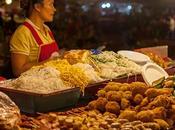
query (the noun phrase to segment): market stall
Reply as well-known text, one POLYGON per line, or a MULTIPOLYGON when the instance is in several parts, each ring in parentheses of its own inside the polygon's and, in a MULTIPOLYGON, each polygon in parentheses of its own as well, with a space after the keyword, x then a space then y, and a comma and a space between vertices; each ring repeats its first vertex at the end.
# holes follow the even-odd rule
POLYGON ((8 95, 17 105, 21 111, 22 116, 18 118, 23 121, 17 123, 19 127, 32 130, 36 129, 40 130, 45 129, 51 130, 62 129, 140 129, 138 130, 151 128, 152 130, 170 129, 174 128, 174 110, 175 100, 173 96, 174 92, 172 89, 174 86, 174 77, 172 76, 168 78, 168 74, 173 75, 175 70, 170 61, 165 61, 166 65, 164 69, 157 65, 147 56, 137 52, 137 58, 139 54, 144 56, 149 60, 145 62, 143 58, 141 58, 143 64, 138 63, 139 58, 133 60, 129 57, 110 51, 86 50, 72 50, 67 52, 58 58, 39 66, 35 66, 29 70, 21 74, 21 76, 15 79, 5 80, 0 82, 0 90, 8 95), (165 87, 168 81, 170 87, 165 87), (145 79, 144 73, 147 77, 145 79))

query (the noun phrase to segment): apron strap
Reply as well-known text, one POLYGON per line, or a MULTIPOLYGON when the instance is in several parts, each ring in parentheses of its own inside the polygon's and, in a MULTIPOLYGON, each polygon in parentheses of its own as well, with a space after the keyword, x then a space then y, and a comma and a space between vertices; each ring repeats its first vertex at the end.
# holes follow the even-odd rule
POLYGON ((39 46, 43 44, 42 40, 41 39, 36 31, 32 26, 32 24, 31 26, 28 22, 24 22, 23 25, 27 27, 31 32, 36 41, 39 46))
POLYGON ((49 30, 49 34, 52 39, 55 40, 55 39, 51 30, 50 32, 49 30))

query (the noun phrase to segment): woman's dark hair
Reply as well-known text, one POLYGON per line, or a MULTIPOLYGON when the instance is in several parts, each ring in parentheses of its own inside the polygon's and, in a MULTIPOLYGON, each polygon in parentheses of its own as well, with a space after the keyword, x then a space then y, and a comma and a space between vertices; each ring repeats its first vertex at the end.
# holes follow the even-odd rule
POLYGON ((29 16, 31 12, 34 7, 34 5, 38 3, 42 3, 44 1, 42 0, 20 0, 20 6, 24 11, 27 18, 29 16))

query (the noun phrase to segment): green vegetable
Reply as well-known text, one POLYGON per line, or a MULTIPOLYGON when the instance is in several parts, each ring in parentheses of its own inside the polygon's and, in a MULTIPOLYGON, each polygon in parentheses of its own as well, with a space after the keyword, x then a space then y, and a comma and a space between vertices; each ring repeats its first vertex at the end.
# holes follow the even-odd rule
POLYGON ((157 88, 163 88, 162 82, 163 83, 165 81, 165 77, 163 77, 153 82, 152 85, 157 88))

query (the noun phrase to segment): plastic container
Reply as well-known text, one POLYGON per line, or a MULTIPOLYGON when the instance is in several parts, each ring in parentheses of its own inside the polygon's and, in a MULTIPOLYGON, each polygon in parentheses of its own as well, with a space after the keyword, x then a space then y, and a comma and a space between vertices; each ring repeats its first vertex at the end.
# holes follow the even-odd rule
POLYGON ((144 65, 148 62, 150 62, 150 58, 147 56, 141 53, 133 51, 125 50, 121 50, 117 52, 119 54, 125 57, 126 57, 136 63, 140 65, 144 65))
POLYGON ((156 64, 154 63, 147 63, 147 64, 143 66, 142 71, 142 75, 144 80, 147 85, 152 85, 153 82, 163 77, 166 78, 168 77, 168 73, 162 68, 156 64))
POLYGON ((1 87, 0 86, 0 91, 1 91, 8 95, 18 106, 22 112, 30 114, 35 114, 38 112, 48 112, 56 110, 65 108, 66 107, 74 106, 78 102, 80 95, 80 90, 79 88, 75 88, 59 91, 47 94, 40 94, 18 90, 1 87))

